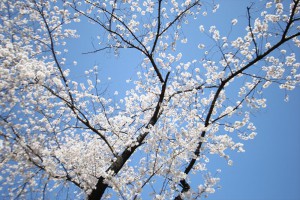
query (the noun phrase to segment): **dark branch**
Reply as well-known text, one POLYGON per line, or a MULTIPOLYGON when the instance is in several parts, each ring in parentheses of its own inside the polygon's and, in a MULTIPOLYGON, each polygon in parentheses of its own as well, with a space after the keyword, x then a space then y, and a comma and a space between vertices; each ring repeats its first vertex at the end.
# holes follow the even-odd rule
MULTIPOLYGON (((111 171, 115 175, 121 170, 123 166, 135 151, 136 149, 142 145, 146 137, 149 133, 150 132, 146 131, 138 136, 136 140, 137 144, 131 147, 126 148, 121 155, 117 157, 116 161, 111 164, 111 166, 105 171, 107 172, 111 171)), ((161 108, 164 100, 167 83, 168 78, 170 74, 170 72, 168 72, 166 76, 165 81, 162 87, 160 96, 158 101, 154 112, 149 122, 146 127, 146 129, 148 129, 155 125, 159 118, 159 111, 161 108)), ((95 189, 93 189, 91 193, 88 197, 88 200, 100 200, 103 195, 105 191, 108 187, 108 185, 105 181, 105 179, 102 175, 98 180, 97 185, 96 183, 95 189)))

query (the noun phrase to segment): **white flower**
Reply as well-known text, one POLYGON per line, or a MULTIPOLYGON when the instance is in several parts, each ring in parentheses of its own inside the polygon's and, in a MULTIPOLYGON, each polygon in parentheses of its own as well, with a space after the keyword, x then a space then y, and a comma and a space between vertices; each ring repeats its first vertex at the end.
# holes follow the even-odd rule
POLYGON ((266 49, 270 49, 271 48, 271 44, 269 42, 267 43, 266 43, 265 47, 266 49))
POLYGON ((254 139, 254 137, 258 134, 256 132, 252 132, 249 136, 249 139, 254 139))
POLYGON ((272 82, 270 81, 265 81, 267 82, 263 84, 263 88, 266 88, 270 86, 272 82))
POLYGON ((205 45, 203 44, 199 44, 198 47, 200 49, 204 49, 205 47, 205 45))
POLYGON ((180 41, 185 44, 186 42, 187 44, 187 38, 185 38, 180 41))
POLYGON ((179 61, 182 57, 182 53, 178 53, 176 57, 176 61, 179 61))
POLYGON ((270 8, 272 6, 272 2, 268 2, 266 5, 266 8, 270 8))
POLYGON ((220 35, 218 30, 215 30, 213 33, 213 39, 216 41, 220 39, 220 35))
POLYGON ((203 25, 200 25, 199 28, 200 32, 204 32, 205 30, 203 25))
POLYGON ((63 86, 62 82, 61 81, 61 80, 56 77, 55 77, 52 79, 56 86, 60 88, 64 87, 63 86))
POLYGON ((286 54, 286 50, 282 50, 280 51, 282 54, 286 54))
POLYGON ((44 81, 46 76, 45 73, 44 73, 40 71, 38 71, 36 75, 38 80, 41 82, 43 82, 44 81))
POLYGON ((232 25, 236 25, 238 21, 237 19, 234 19, 231 21, 232 25))

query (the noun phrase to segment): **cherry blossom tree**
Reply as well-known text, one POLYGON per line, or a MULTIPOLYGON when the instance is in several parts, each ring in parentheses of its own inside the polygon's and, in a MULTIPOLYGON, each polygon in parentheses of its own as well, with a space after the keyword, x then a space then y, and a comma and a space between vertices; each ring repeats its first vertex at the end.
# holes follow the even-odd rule
POLYGON ((223 33, 215 26, 191 26, 196 21, 202 23, 206 15, 215 13, 223 3, 212 0, 187 0, 183 1, 151 0, 140 1, 128 0, 2 0, 0 6, 0 164, 1 172, 0 179, 2 198, 43 199, 54 197, 65 199, 142 199, 145 195, 154 199, 198 199, 215 192, 219 179, 206 166, 212 153, 224 159, 231 165, 230 151, 244 152, 243 141, 252 139, 256 136, 255 127, 250 118, 250 111, 266 108, 266 100, 263 96, 263 92, 271 83, 288 92, 299 85, 300 77, 295 51, 300 47, 300 0, 272 1, 261 1, 244 8, 246 17, 234 19, 225 26, 237 31, 239 35, 223 33), (88 23, 98 28, 98 43, 87 53, 95 58, 108 50, 117 55, 131 49, 141 54, 143 58, 134 80, 129 83, 130 87, 125 96, 118 99, 105 91, 105 85, 101 82, 97 66, 90 66, 80 78, 73 76, 76 71, 69 61, 68 42, 80 40, 75 28, 82 23, 88 23), (197 31, 199 37, 204 38, 195 52, 181 51, 188 43, 186 29, 197 31), (188 61, 183 58, 187 55, 195 57, 188 61))

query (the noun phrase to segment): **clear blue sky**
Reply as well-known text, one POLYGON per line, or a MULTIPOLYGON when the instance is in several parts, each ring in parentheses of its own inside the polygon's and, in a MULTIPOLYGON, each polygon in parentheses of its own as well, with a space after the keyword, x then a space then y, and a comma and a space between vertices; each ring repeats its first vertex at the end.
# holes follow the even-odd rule
POLYGON ((220 174, 222 188, 208 198, 210 200, 300 200, 300 120, 300 89, 296 90, 290 94, 290 102, 286 103, 283 100, 284 92, 278 92, 278 88, 270 88, 265 96, 268 98, 268 105, 266 109, 256 114, 252 119, 257 127, 258 135, 254 140, 247 142, 245 147, 246 152, 234 156, 234 165, 230 167, 223 166, 221 176, 220 174))
MULTIPOLYGON (((221 180, 220 184, 222 188, 217 190, 215 194, 209 196, 208 200, 300 200, 300 90, 298 89, 290 93, 290 100, 287 104, 283 101, 285 93, 276 87, 270 87, 264 95, 267 99, 267 108, 259 112, 255 112, 252 116, 252 121, 256 124, 258 135, 254 140, 244 142, 246 153, 237 153, 232 155, 234 163, 231 167, 227 166, 226 161, 220 158, 211 158, 211 165, 217 163, 222 170, 220 176, 221 180)), ((129 86, 124 83, 127 78, 134 77, 139 65, 141 58, 141 54, 136 54, 131 50, 126 50, 117 58, 112 54, 99 53, 83 56, 84 59, 78 60, 78 69, 83 65, 88 67, 94 64, 99 65, 101 74, 103 81, 108 83, 111 94, 117 89, 121 96, 129 86), (112 81, 106 81, 108 76, 112 77, 112 81)), ((246 13, 246 1, 236 0, 223 1, 217 15, 213 18, 207 17, 205 24, 216 24, 218 28, 228 31, 227 27, 232 19, 236 17, 245 17, 246 13)), ((91 50, 91 43, 92 39, 86 31, 88 27, 79 27, 82 41, 73 45, 80 48, 79 52, 83 52, 91 50)), ((191 27, 195 28, 194 32, 188 33, 195 37, 195 41, 200 39, 196 37, 199 33, 197 27, 204 22, 196 21, 191 27)), ((71 60, 77 57, 76 55, 69 60, 71 60)), ((184 52, 184 56, 189 57, 184 52)))

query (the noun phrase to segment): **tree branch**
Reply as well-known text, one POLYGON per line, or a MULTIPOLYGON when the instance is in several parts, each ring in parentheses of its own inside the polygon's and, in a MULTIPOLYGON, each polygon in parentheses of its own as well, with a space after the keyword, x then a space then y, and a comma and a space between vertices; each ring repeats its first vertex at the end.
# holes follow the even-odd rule
MULTIPOLYGON (((221 92, 224 88, 226 84, 227 83, 235 77, 244 72, 244 71, 252 66, 264 58, 283 44, 288 41, 300 35, 300 32, 288 37, 282 37, 280 41, 265 52, 263 54, 259 55, 245 66, 235 72, 234 72, 228 77, 225 80, 221 81, 221 83, 215 94, 209 109, 205 122, 204 126, 207 127, 213 122, 211 122, 211 117, 217 101, 221 92)), ((191 170, 196 162, 196 157, 197 159, 199 157, 201 148, 203 143, 202 139, 206 136, 206 131, 202 131, 201 135, 200 140, 196 149, 194 152, 195 158, 191 159, 191 160, 186 168, 185 167, 184 173, 188 175, 191 170)), ((179 181, 182 187, 182 189, 181 194, 186 192, 190 190, 190 185, 186 182, 185 178, 179 181)), ((175 197, 175 200, 179 200, 182 199, 180 193, 179 195, 175 197)))
MULTIPOLYGON (((112 171, 114 176, 115 175, 121 170, 123 166, 139 146, 141 146, 146 137, 149 133, 150 132, 146 131, 138 136, 136 140, 137 145, 136 143, 135 145, 124 150, 122 154, 121 155, 117 157, 116 161, 112 163, 110 167, 105 171, 107 172, 112 171)), ((150 127, 155 125, 159 118, 159 111, 161 108, 165 95, 165 94, 167 83, 168 78, 170 74, 170 72, 168 72, 166 76, 164 84, 163 84, 160 96, 154 112, 149 122, 145 128, 149 130, 150 127)), ((108 185, 105 181, 105 179, 102 175, 98 180, 94 190, 92 190, 91 194, 88 195, 88 200, 100 200, 103 195, 108 186, 108 185)))

